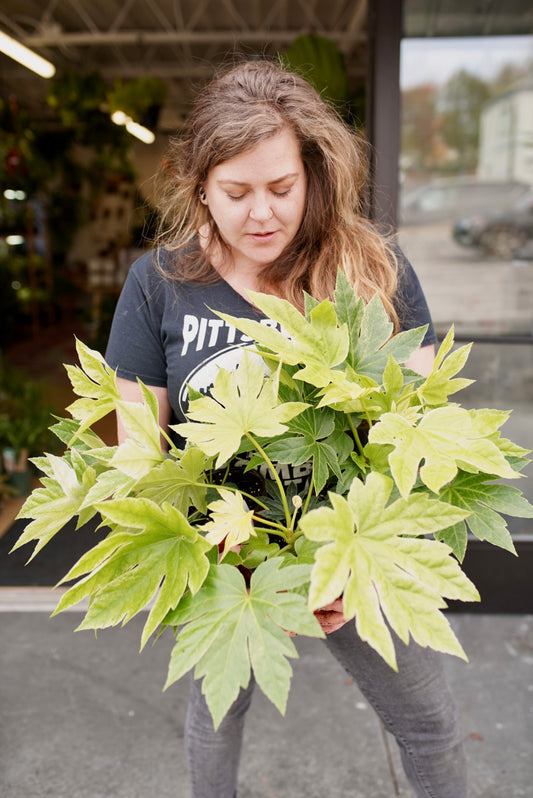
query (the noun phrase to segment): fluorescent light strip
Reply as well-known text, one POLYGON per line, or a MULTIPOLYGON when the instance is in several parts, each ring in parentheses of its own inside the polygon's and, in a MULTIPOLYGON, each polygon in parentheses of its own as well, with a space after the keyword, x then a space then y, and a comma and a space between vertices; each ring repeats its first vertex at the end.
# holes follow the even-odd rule
POLYGON ((118 125, 125 125, 127 131, 134 136, 146 144, 152 144, 155 140, 155 136, 153 132, 147 128, 135 122, 123 112, 119 110, 114 112, 111 116, 113 122, 118 125))
POLYGON ((0 51, 7 55, 21 64, 44 78, 51 78, 55 73, 55 66, 51 63, 17 41, 6 34, 0 31, 0 51))

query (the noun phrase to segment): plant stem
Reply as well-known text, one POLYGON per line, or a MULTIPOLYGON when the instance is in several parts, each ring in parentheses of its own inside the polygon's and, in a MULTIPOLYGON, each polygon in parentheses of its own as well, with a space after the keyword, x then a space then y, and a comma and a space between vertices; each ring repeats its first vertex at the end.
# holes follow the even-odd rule
POLYGON ((309 489, 304 503, 301 509, 301 516, 305 515, 307 511, 313 492, 314 485, 313 480, 311 474, 311 478, 309 482, 309 489))
POLYGON ((169 435, 164 429, 160 427, 160 431, 161 435, 166 441, 169 445, 171 449, 175 452, 179 453, 179 450, 169 435))
POLYGON ((359 453, 362 456, 364 456, 362 444, 356 427, 353 422, 352 415, 348 413, 346 416, 359 453))
POLYGON ((281 534, 285 538, 286 536, 287 528, 280 522, 271 521, 260 516, 253 515, 252 520, 254 521, 254 525, 257 525, 259 529, 262 525, 266 525, 279 531, 285 534, 281 534))
POLYGON ((272 462, 264 450, 249 432, 245 432, 246 436, 257 450, 263 458, 269 469, 277 485, 284 510, 286 522, 287 525, 290 529, 291 523, 291 515, 283 485, 279 476, 272 462))
POLYGON ((287 539, 286 543, 287 545, 281 548, 274 556, 279 556, 281 553, 294 547, 294 543, 304 534, 302 532, 296 531, 287 539))

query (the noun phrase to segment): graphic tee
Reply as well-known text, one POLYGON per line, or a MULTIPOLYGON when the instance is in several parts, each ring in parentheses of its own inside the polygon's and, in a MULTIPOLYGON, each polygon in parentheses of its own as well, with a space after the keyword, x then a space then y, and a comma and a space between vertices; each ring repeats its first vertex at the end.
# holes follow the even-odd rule
MULTIPOLYGON (((159 255, 163 272, 154 264, 154 252, 148 252, 132 264, 117 304, 105 358, 121 378, 134 381, 138 378, 147 386, 167 387, 173 423, 184 422, 188 404, 188 385, 205 395, 212 388, 219 368, 233 370, 238 366, 244 346, 252 344, 251 339, 217 316, 215 309, 232 316, 249 318, 274 327, 279 326, 256 309, 222 279, 209 283, 190 281, 183 284, 166 276, 164 271, 169 270, 172 256, 160 250, 159 255)), ((426 301, 414 270, 401 253, 402 264, 397 306, 402 330, 430 324, 423 345, 435 343, 436 339, 426 301)), ((283 466, 282 479, 302 486, 310 468, 305 463, 299 470, 283 466)))

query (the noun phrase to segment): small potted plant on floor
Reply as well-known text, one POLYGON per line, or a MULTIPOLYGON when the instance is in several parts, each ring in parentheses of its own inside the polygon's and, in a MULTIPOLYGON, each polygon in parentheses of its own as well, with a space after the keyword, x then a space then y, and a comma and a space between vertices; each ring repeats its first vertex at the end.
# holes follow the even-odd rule
POLYGON ((30 493, 32 479, 36 472, 31 462, 32 457, 42 453, 49 447, 51 440, 49 429, 51 418, 51 409, 45 399, 42 387, 36 382, 27 378, 23 373, 5 363, 0 363, 0 447, 4 472, 18 495, 25 496, 30 493))
POLYGON ((284 713, 292 674, 289 659, 298 653, 288 632, 323 637, 313 611, 343 595, 345 616, 394 669, 397 665, 390 627, 404 640, 467 657, 443 613, 447 599, 478 601, 478 591, 461 569, 469 532, 513 552, 515 547, 501 514, 532 517, 533 509, 518 489, 500 481, 518 479, 528 452, 500 434, 508 411, 466 409, 448 398, 471 382, 456 376, 467 360, 469 345, 452 350, 452 331, 442 342, 431 375, 423 378, 403 365, 423 341, 425 328, 395 334, 378 297, 365 306, 340 273, 334 300, 318 303, 307 296, 305 316, 280 298, 254 293, 251 298, 277 328, 219 314, 255 342, 233 373, 221 369, 209 396, 191 392, 187 422, 175 429, 187 442, 181 449, 159 428, 156 398, 142 385, 143 403, 122 401, 114 375, 98 352, 78 343, 81 366, 66 366, 77 398, 54 431, 68 447, 62 457, 50 454, 34 460, 46 477, 21 508, 20 517, 31 519, 16 546, 34 541, 36 553, 74 516, 83 524, 98 513, 109 533, 74 564, 62 582, 71 583, 55 610, 62 611, 87 598, 90 604, 79 629, 98 629, 123 623, 148 608, 141 645, 161 627, 172 627, 178 633, 170 663, 167 686, 192 669, 200 679, 216 727, 253 671, 260 688, 284 713), (106 446, 91 428, 101 417, 117 410, 130 437, 119 446, 106 446), (287 465, 308 468, 309 480, 299 492, 282 479, 287 465), (160 434, 168 439, 169 453, 161 453, 160 434))

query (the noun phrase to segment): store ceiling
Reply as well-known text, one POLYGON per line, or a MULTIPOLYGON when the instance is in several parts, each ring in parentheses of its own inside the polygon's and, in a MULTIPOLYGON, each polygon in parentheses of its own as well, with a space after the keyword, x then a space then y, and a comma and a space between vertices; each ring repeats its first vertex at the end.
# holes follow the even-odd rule
MULTIPOLYGON (((159 125, 171 128, 183 118, 197 89, 213 72, 215 66, 235 56, 272 55, 287 48, 298 35, 312 31, 333 39, 344 53, 351 82, 364 82, 366 57, 366 0, 203 0, 46 0, 2 0, 0 7, 0 29, 17 38, 55 64, 58 71, 99 71, 106 80, 121 78, 125 80, 142 75, 157 76, 167 84, 167 103, 159 125)), ((0 93, 12 92, 34 113, 43 113, 43 97, 47 82, 0 54, 0 93)))
MULTIPOLYGON (((300 34, 314 32, 327 36, 336 42, 345 56, 350 81, 353 87, 365 81, 367 51, 367 0, 2 0, 0 8, 0 28, 55 63, 58 72, 97 70, 109 81, 147 75, 159 77, 167 84, 167 103, 160 120, 160 129, 171 130, 180 124, 198 87, 212 74, 214 67, 235 55, 271 55, 284 49, 300 34)), ((405 34, 411 36, 530 34, 533 29, 533 6, 529 0, 406 0, 405 34)), ((0 96, 14 94, 34 118, 46 118, 45 92, 47 82, 0 53, 0 96)))

